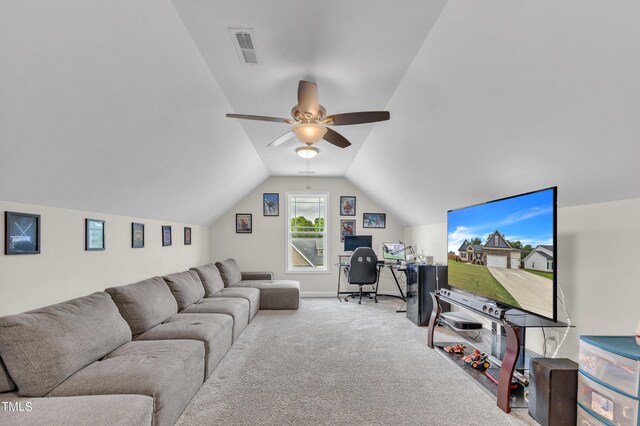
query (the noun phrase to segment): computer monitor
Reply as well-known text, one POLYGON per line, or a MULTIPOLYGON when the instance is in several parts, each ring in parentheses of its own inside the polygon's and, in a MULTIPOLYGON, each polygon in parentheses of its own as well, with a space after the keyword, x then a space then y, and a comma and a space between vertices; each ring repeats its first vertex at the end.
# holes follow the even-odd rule
POLYGON ((356 236, 344 236, 344 248, 345 252, 350 252, 354 251, 357 247, 367 247, 372 248, 372 235, 358 235, 356 236))
POLYGON ((405 247, 404 243, 400 242, 383 242, 382 245, 383 259, 386 260, 405 261, 405 247))

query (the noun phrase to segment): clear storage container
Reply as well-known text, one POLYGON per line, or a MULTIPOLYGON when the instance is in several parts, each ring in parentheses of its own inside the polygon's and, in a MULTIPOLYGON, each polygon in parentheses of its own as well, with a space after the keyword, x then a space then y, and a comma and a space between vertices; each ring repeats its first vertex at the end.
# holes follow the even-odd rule
POLYGON ((622 394, 587 377, 584 373, 580 372, 578 376, 578 402, 603 419, 616 425, 623 426, 639 426, 638 419, 639 400, 622 394))
POLYGON ((607 424, 601 421, 584 409, 578 404, 577 411, 577 426, 608 426, 607 424))
POLYGON ((582 336, 580 342, 579 365, 580 370, 620 391, 635 397, 639 397, 640 387, 640 362, 637 355, 640 351, 640 346, 635 345, 634 336, 582 336))

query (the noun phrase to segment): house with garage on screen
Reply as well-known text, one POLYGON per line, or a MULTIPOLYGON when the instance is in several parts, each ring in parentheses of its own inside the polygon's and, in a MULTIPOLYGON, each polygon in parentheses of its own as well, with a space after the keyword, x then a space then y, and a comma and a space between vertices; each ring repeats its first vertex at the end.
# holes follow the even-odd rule
POLYGON ((512 247, 505 238, 497 229, 493 234, 490 235, 483 247, 483 252, 482 257, 484 265, 488 267, 497 267, 515 269, 520 269, 521 250, 512 247))
POLYGON ((527 269, 542 271, 553 272, 554 268, 553 246, 549 245, 539 245, 524 258, 524 268, 527 269))
POLYGON ((459 256, 461 261, 471 263, 481 260, 483 264, 489 267, 497 267, 515 269, 520 269, 521 250, 512 247, 501 233, 497 230, 491 234, 484 245, 476 244, 472 244, 466 239, 459 249, 459 256))

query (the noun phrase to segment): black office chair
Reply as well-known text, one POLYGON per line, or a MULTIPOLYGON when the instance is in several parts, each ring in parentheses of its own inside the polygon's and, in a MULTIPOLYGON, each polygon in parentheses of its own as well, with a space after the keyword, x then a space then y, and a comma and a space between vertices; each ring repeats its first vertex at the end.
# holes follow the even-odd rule
MULTIPOLYGON (((377 265, 378 261, 375 253, 372 248, 364 247, 358 247, 353 253, 350 259, 350 265, 347 278, 349 284, 359 285, 360 298, 358 304, 361 304, 362 298, 362 285, 375 285, 378 280, 378 270, 377 265)), ((374 296, 375 302, 378 303, 377 296, 377 287, 376 285, 374 296)), ((345 297, 345 301, 348 301, 349 296, 345 297)))

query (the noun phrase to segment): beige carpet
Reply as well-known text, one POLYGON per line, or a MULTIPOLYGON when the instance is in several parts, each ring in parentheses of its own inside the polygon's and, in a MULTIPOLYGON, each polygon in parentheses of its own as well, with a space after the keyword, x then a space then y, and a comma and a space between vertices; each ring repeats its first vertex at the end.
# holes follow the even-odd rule
POLYGON ((525 410, 516 410, 509 416, 496 407, 495 400, 488 395, 462 371, 426 346, 426 329, 417 327, 402 314, 395 312, 401 302, 395 299, 381 298, 379 305, 369 301, 363 304, 339 302, 335 299, 302 299, 299 311, 260 311, 186 409, 176 424, 181 425, 497 425, 536 424, 525 410))

